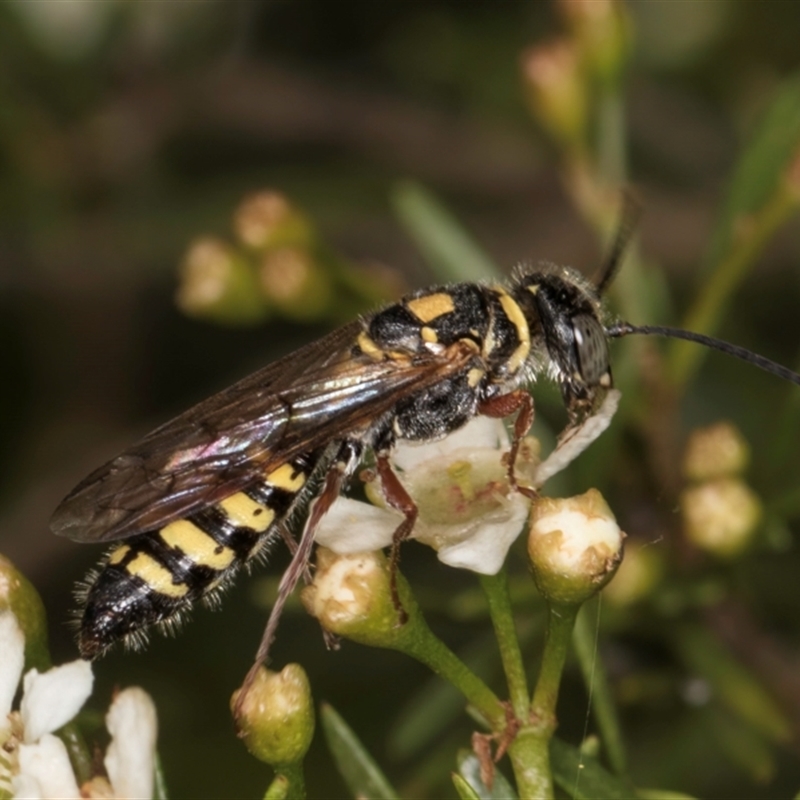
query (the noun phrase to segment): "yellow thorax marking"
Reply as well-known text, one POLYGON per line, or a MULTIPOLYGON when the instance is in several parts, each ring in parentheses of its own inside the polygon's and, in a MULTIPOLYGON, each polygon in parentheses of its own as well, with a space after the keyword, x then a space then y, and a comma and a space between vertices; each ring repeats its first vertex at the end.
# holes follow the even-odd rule
POLYGON ((444 314, 452 312, 455 308, 453 299, 450 294, 443 292, 439 292, 433 294, 427 295, 407 301, 405 306, 423 323, 428 323, 444 314))
POLYGON ((516 329, 520 344, 508 360, 508 367, 510 372, 514 373, 525 363, 530 351, 530 334, 527 321, 522 311, 516 302, 504 289, 499 288, 499 300, 506 315, 516 329))
POLYGON ((159 534, 161 538, 168 546, 180 549, 194 564, 216 570, 222 570, 230 566, 235 557, 234 550, 219 544, 211 537, 193 523, 185 519, 173 522, 164 527, 159 534))
POLYGON ((141 552, 126 566, 127 573, 140 578, 152 589, 160 593, 176 599, 185 596, 189 589, 184 583, 176 584, 170 571, 149 554, 141 552))
POLYGON ((435 330, 428 326, 423 326, 420 331, 421 337, 424 341, 430 343, 434 343, 438 342, 438 336, 435 330))
POLYGON ((363 332, 358 335, 357 342, 358 346, 364 354, 377 361, 381 361, 385 356, 384 352, 372 339, 366 332, 363 332))

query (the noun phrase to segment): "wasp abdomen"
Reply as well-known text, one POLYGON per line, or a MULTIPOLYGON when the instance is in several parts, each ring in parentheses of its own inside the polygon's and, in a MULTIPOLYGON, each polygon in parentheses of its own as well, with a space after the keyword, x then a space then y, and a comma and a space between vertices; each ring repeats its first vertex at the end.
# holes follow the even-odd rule
POLYGON ((197 600, 213 601, 216 591, 224 587, 247 561, 259 553, 274 537, 277 527, 289 513, 315 465, 316 459, 305 454, 273 470, 263 479, 213 505, 183 519, 176 520, 157 530, 132 537, 112 550, 85 594, 79 645, 82 657, 93 660, 121 638, 134 646, 142 639, 144 630, 155 623, 172 628, 197 600))

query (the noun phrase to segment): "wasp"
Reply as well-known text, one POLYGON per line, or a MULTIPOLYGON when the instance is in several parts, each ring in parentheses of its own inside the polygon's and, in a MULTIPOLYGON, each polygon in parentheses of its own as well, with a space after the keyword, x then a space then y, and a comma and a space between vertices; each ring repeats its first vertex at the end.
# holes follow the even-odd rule
MULTIPOLYGON (((316 527, 370 450, 389 505, 404 515, 393 537, 391 564, 395 575, 399 545, 414 528, 418 509, 391 468, 389 456, 397 440, 427 442, 443 438, 479 414, 502 418, 516 414, 511 450, 506 462, 511 487, 534 497, 535 489, 516 483, 514 460, 533 419, 533 401, 525 386, 545 374, 559 385, 570 420, 560 442, 566 442, 598 415, 613 386, 608 340, 636 333, 688 339, 735 356, 800 386, 800 375, 732 344, 684 330, 610 320, 601 299, 617 268, 627 232, 621 228, 608 261, 594 284, 573 269, 550 265, 518 269, 506 285, 464 283, 421 289, 279 360, 173 419, 88 476, 58 506, 51 523, 54 532, 81 542, 114 542, 98 571, 89 577, 84 595, 78 646, 84 659, 95 659, 116 643, 141 644, 149 627, 172 628, 197 601, 214 602, 236 574, 283 535, 295 553, 284 577, 255 663, 264 662, 284 602, 307 567, 316 527), (312 502, 299 543, 285 534, 284 525, 295 510, 312 502)), ((395 606, 402 611, 393 582, 395 606)))

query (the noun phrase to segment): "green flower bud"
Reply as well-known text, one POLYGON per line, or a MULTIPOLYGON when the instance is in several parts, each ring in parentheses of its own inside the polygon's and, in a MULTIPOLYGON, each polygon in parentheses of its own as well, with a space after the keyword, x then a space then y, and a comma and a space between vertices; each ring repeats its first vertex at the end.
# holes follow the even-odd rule
POLYGON ((562 604, 578 604, 584 602, 603 587, 613 576, 622 558, 622 547, 624 536, 601 494, 594 488, 582 495, 567 499, 543 498, 533 505, 528 542, 528 551, 537 588, 547 601, 562 604))
POLYGON ((588 103, 586 88, 581 72, 578 52, 572 41, 561 38, 546 45, 540 45, 530 49, 523 54, 521 64, 528 101, 536 119, 558 140, 564 140, 574 145, 584 142, 587 125, 588 103))
POLYGON ((740 432, 730 422, 720 422, 713 425, 694 430, 690 436, 685 450, 683 462, 683 472, 685 479, 693 481, 704 481, 739 474, 745 470, 749 461, 750 453, 748 444, 740 432))
POLYGON ((631 606, 649 596, 661 580, 664 572, 664 565, 661 550, 647 543, 641 543, 636 540, 628 540, 625 545, 625 556, 613 580, 604 588, 603 597, 618 606, 631 606))
POLYGON ((10 560, 0 554, 0 612, 7 609, 12 612, 24 636, 25 642, 25 670, 35 668, 41 671, 49 669, 51 665, 48 644, 46 612, 40 596, 34 587, 25 576, 16 569, 10 560))
MULTIPOLYGON (((314 734, 315 720, 312 697, 308 679, 302 667, 296 664, 289 664, 279 673, 260 668, 242 703, 236 722, 239 733, 249 751, 258 759, 273 766, 293 764, 301 761, 309 748, 314 734)), ((235 710, 241 689, 236 691, 231 700, 231 709, 235 710)))
POLYGON ((180 283, 176 297, 177 306, 189 316, 207 319, 226 324, 248 324, 259 321, 268 315, 269 308, 259 287, 255 271, 251 265, 229 245, 222 241, 211 237, 205 237, 197 240, 191 245, 180 267, 180 283))
POLYGON ((399 625, 398 611, 392 603, 389 566, 381 551, 340 555, 320 546, 317 550, 317 568, 313 582, 302 591, 301 599, 308 612, 318 619, 324 629, 341 636, 368 645, 402 649, 402 644, 419 617, 419 610, 407 584, 401 575, 397 574, 398 589, 403 607, 409 617, 405 625, 399 625))
POLYGON ((239 239, 249 247, 261 250, 292 244, 297 245, 308 245, 314 240, 313 230, 309 221, 299 210, 294 207, 281 192, 267 190, 247 196, 240 205, 234 215, 234 228, 239 239))
POLYGON ((681 495, 680 501, 685 533, 688 539, 700 548, 715 555, 726 558, 739 555, 751 542, 762 516, 762 505, 758 497, 740 478, 720 478, 685 490, 681 495))
POLYGON ((631 33, 631 26, 622 4, 613 0, 559 0, 558 5, 574 31, 583 63, 590 74, 604 83, 617 81, 630 51, 631 33))

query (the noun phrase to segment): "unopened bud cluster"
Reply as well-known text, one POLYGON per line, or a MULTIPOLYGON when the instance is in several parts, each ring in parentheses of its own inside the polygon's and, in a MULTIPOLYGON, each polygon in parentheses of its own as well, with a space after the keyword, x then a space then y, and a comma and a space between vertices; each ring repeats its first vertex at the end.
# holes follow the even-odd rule
POLYGON ((310 219, 279 192, 266 190, 245 197, 235 212, 233 218, 234 240, 230 241, 214 236, 198 237, 189 247, 180 266, 180 282, 176 298, 178 306, 188 315, 228 324, 252 324, 275 314, 303 321, 342 316, 343 308, 334 301, 337 292, 352 305, 352 314, 388 296, 389 277, 378 273, 367 273, 333 255, 322 243, 310 219))
POLYGON ((762 516, 762 506, 758 497, 740 476, 749 462, 749 449, 741 434, 729 423, 724 422, 695 431, 690 437, 684 457, 683 472, 690 485, 681 492, 680 502, 685 533, 688 539, 701 549, 721 557, 733 557, 744 551, 751 542, 762 516))

